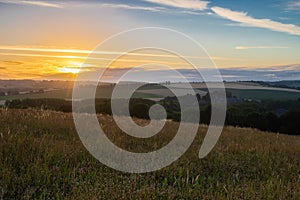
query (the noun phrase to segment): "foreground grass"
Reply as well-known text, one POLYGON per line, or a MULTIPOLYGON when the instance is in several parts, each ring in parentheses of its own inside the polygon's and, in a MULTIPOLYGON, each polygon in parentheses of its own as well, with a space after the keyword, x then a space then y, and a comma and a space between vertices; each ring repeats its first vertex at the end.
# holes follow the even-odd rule
MULTIPOLYGON (((48 111, 26 110, 8 110, 0 109, 0 198, 9 199, 144 199, 300 199, 300 137, 296 137, 262 132, 252 129, 247 129, 228 127, 224 130, 220 140, 212 152, 205 159, 198 160, 198 152, 207 127, 203 126, 199 127, 199 134, 189 150, 177 161, 168 167, 156 172, 143 174, 131 174, 118 172, 103 165, 91 156, 83 146, 76 133, 73 123, 71 114, 48 111)), ((169 122, 160 134, 148 140, 137 140, 123 134, 114 124, 112 118, 108 116, 99 116, 101 125, 109 133, 108 137, 121 147, 133 151, 148 151, 159 148, 171 140, 175 133, 178 123, 169 122)), ((139 124, 146 124, 146 121, 138 120, 139 124)))

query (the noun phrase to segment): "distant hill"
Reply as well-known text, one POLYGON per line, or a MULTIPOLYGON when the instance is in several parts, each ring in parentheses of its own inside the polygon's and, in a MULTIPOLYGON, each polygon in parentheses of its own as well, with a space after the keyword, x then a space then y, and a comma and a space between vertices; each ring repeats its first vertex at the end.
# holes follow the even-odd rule
MULTIPOLYGON (((35 98, 50 98, 65 99, 69 100, 72 99, 73 81, 44 81, 22 80, 0 80, 0 100, 5 100, 35 98)), ((227 90, 228 91, 238 98, 246 99, 261 100, 269 99, 278 100, 294 100, 300 98, 300 81, 263 82, 247 81, 239 82, 225 82, 224 84, 227 90)), ((144 98, 149 98, 158 100, 165 97, 175 95, 166 88, 168 87, 179 90, 183 93, 191 93, 183 84, 177 83, 162 83, 161 85, 155 84, 146 84, 146 85, 139 89, 135 97, 144 98)), ((109 98, 115 85, 114 83, 102 83, 98 85, 97 98, 109 98)), ((207 87, 205 83, 190 83, 196 92, 202 96, 206 95, 207 91, 207 87)), ((125 88, 135 82, 120 82, 121 86, 125 88)), ((83 87, 89 87, 95 84, 94 82, 83 82, 83 87)), ((209 83, 211 87, 220 87, 220 84, 209 83)))
POLYGON ((254 81, 254 82, 262 85, 262 86, 275 87, 282 88, 295 89, 300 90, 300 80, 284 80, 282 81, 266 82, 261 81, 257 82, 254 81))

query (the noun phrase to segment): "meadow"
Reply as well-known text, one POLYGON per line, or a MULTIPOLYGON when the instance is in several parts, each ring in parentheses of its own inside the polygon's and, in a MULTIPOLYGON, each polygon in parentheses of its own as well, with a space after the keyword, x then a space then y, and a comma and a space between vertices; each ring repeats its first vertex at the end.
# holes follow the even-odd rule
MULTIPOLYGON (((102 164, 92 157, 82 144, 75 130, 71 113, 40 110, 34 110, 0 109, 0 199, 7 199, 300 199, 300 137, 284 135, 259 131, 255 129, 230 127, 225 127, 221 137, 214 149, 208 156, 201 160, 198 157, 198 152, 207 129, 205 125, 200 126, 197 137, 186 153, 178 160, 171 165, 159 171, 142 174, 132 174, 115 171, 102 164)), ((120 131, 114 123, 111 116, 99 115, 98 117, 101 125, 111 140, 122 148, 135 152, 148 151, 159 148, 167 144, 173 137, 179 124, 170 120, 159 134, 146 140, 140 140, 131 138, 120 131)), ((138 124, 145 125, 149 121, 140 119, 135 119, 138 124)))

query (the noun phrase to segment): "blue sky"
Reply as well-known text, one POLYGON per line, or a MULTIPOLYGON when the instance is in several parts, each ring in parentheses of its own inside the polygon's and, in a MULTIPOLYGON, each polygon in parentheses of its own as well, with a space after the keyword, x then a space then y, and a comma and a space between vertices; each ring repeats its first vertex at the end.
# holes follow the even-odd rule
MULTIPOLYGON (((28 48, 67 49, 91 50, 102 41, 111 35, 128 29, 149 26, 154 26, 170 28, 180 31, 192 37, 204 46, 211 56, 215 58, 215 62, 220 69, 242 74, 245 70, 255 73, 273 71, 275 75, 266 75, 266 79, 274 80, 291 78, 299 80, 300 60, 300 0, 244 0, 238 1, 228 0, 224 1, 218 0, 205 1, 199 0, 138 0, 123 1, 112 0, 108 1, 86 0, 50 1, 0 0, 0 23, 1 29, 0 36, 0 78, 19 78, 28 76, 30 78, 46 78, 53 75, 61 65, 65 65, 66 60, 62 61, 41 58, 23 55, 32 53, 32 51, 28 52, 28 48), (14 66, 13 62, 23 64, 14 66), (32 73, 37 71, 43 71, 43 73, 32 73)), ((42 53, 35 51, 35 55, 42 53)))

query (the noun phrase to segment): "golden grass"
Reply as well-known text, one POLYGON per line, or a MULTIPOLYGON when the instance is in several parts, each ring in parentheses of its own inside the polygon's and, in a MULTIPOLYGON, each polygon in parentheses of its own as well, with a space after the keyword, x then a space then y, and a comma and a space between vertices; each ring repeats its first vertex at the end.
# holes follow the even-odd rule
MULTIPOLYGON (((197 137, 189 149, 180 159, 169 166, 159 171, 145 174, 131 174, 118 172, 105 166, 92 157, 83 146, 75 130, 71 114, 49 111, 27 110, 10 110, 0 109, 0 156, 1 160, 0 169, 0 198, 9 199, 43 199, 47 198, 60 199, 300 199, 300 137, 263 132, 253 129, 245 128, 225 127, 221 137, 215 148, 206 158, 198 160, 198 151, 208 126, 201 125, 197 137)), ((177 131, 178 123, 168 121, 161 133, 149 139, 139 140, 130 137, 118 129, 110 116, 99 115, 100 124, 108 133, 108 137, 122 148, 137 152, 151 151, 167 144, 177 131)), ((145 120, 135 119, 140 124, 148 124, 145 120)))

